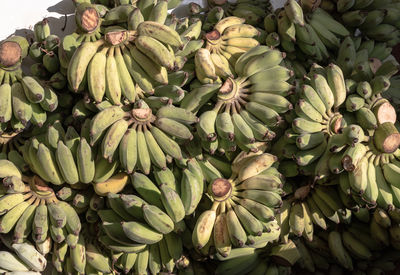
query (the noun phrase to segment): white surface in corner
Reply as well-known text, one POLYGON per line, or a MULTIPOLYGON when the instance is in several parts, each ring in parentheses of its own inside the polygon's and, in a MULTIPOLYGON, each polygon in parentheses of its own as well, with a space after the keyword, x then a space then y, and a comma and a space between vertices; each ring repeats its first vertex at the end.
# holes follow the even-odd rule
MULTIPOLYGON (((74 12, 74 6, 71 0, 1 0, 0 19, 0 40, 3 40, 15 32, 20 35, 28 35, 33 27, 35 23, 45 18, 49 18, 50 24, 52 28, 52 33, 62 36, 66 33, 70 33, 74 30, 75 22, 71 16, 74 12), (67 27, 65 31, 62 31, 65 21, 65 14, 69 15, 67 22, 67 27)), ((201 4, 206 1, 200 0, 184 0, 182 5, 186 5, 191 2, 195 2, 201 4)), ((284 0, 271 0, 275 7, 279 6, 284 0)))

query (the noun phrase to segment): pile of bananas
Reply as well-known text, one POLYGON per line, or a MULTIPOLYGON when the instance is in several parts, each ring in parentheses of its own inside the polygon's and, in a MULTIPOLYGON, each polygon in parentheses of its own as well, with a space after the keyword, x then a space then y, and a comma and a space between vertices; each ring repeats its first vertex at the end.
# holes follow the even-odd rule
POLYGON ((60 37, 51 33, 49 21, 44 19, 33 26, 31 38, 12 36, 0 42, 0 245, 0 273, 11 274, 219 274, 386 274, 395 270, 400 260, 400 126, 397 115, 399 111, 399 64, 391 54, 400 37, 399 0, 285 0, 278 9, 267 0, 248 1, 208 0, 206 7, 193 2, 183 6, 182 0, 72 0, 75 10, 75 31, 60 37), (29 74, 22 70, 29 59, 31 63, 29 74), (185 9, 188 16, 178 16, 185 9))

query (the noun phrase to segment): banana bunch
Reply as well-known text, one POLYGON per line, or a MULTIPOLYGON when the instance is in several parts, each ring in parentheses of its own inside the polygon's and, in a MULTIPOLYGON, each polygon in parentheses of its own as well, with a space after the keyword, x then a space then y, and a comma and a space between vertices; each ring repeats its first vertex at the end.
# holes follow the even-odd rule
POLYGON ((225 258, 217 255, 218 259, 221 261, 218 265, 215 271, 215 274, 258 274, 262 275, 267 274, 290 274, 291 268, 300 258, 299 250, 293 241, 286 244, 271 244, 264 248, 259 249, 248 247, 232 249, 231 254, 225 258))
POLYGON ((113 264, 113 257, 112 252, 101 244, 98 239, 99 234, 98 229, 94 224, 85 224, 81 233, 60 243, 56 243, 53 245, 51 261, 52 261, 52 272, 56 274, 69 274, 73 273, 86 274, 112 274, 114 269, 113 264))
POLYGON ((154 94, 156 86, 168 84, 168 71, 179 71, 185 63, 185 56, 175 56, 175 52, 184 46, 181 37, 176 31, 161 23, 150 21, 142 21, 135 31, 111 30, 106 33, 105 38, 97 41, 84 43, 75 51, 69 63, 68 70, 68 78, 71 89, 76 92, 85 88, 87 83, 90 97, 96 102, 101 102, 105 97, 115 105, 120 105, 126 102, 133 103, 141 93, 154 94))
POLYGON ((164 272, 171 274, 176 272, 176 267, 181 259, 183 251, 182 242, 179 236, 174 233, 167 234, 159 243, 146 246, 138 252, 114 254, 117 259, 114 266, 126 274, 151 274, 155 275, 164 272))
POLYGON ((109 162, 97 153, 97 148, 92 148, 87 141, 90 138, 89 133, 90 120, 87 119, 86 128, 81 131, 82 137, 78 134, 74 127, 69 126, 65 132, 63 125, 58 120, 49 126, 47 130, 44 134, 36 136, 25 142, 22 151, 23 158, 29 166, 32 171, 38 175, 44 180, 55 185, 59 185, 66 183, 73 185, 95 183, 102 183, 106 181, 118 171, 120 162, 116 161, 109 162))
POLYGON ((2 159, 3 167, 8 168, 9 172, 1 176, 8 175, 3 178, 2 195, 0 202, 2 216, 0 222, 0 230, 2 234, 8 234, 11 243, 18 244, 25 244, 29 238, 34 241, 37 249, 44 255, 50 251, 52 243, 58 243, 62 242, 66 239, 76 237, 79 233, 81 229, 81 223, 78 215, 73 207, 67 203, 56 199, 53 189, 37 176, 30 177, 24 176, 20 177, 11 171, 17 169, 12 163, 2 159))
POLYGON ((205 35, 206 41, 206 47, 198 50, 195 55, 196 76, 199 81, 204 84, 210 84, 216 82, 221 82, 220 78, 225 79, 229 77, 233 77, 235 73, 234 69, 237 61, 242 54, 254 47, 258 47, 259 43, 254 37, 259 36, 259 31, 254 27, 244 23, 245 19, 233 16, 229 16, 220 20, 214 27, 214 29, 205 35))
MULTIPOLYGON (((147 245, 156 244, 169 234, 174 241, 168 240, 175 243, 178 238, 175 233, 183 232, 186 226, 183 220, 186 215, 190 215, 194 212, 202 197, 203 191, 203 176, 201 168, 196 160, 192 159, 187 161, 187 168, 184 169, 180 178, 175 177, 174 172, 168 168, 154 171, 155 183, 145 175, 137 172, 131 175, 131 180, 132 186, 137 195, 132 194, 127 187, 119 196, 110 190, 103 196, 107 196, 106 207, 102 208, 101 206, 94 208, 102 223, 102 227, 106 235, 104 242, 107 247, 118 252, 126 252, 130 251, 133 253, 139 252, 139 244, 147 245)), ((176 260, 180 258, 180 255, 177 259, 176 254, 171 255, 176 260)), ((141 245, 140 250, 145 248, 141 245)), ((96 203, 96 205, 101 205, 101 203, 96 203)))
POLYGON ((372 40, 362 40, 361 37, 355 38, 348 37, 343 40, 338 51, 336 62, 342 69, 347 81, 347 85, 351 87, 355 85, 354 82, 369 81, 383 81, 379 78, 384 78, 385 82, 389 82, 390 78, 397 73, 399 65, 395 60, 390 59, 386 60, 386 59, 390 54, 392 49, 384 42, 379 42, 372 40))
POLYGON ((380 1, 376 0, 370 1, 363 1, 357 0, 353 1, 341 0, 335 4, 338 15, 341 19, 346 27, 353 28, 358 28, 362 34, 373 40, 384 42, 387 42, 391 48, 400 42, 400 25, 397 19, 400 13, 400 6, 398 2, 389 0, 387 1, 380 1))
POLYGON ((241 150, 250 151, 257 151, 255 141, 269 141, 275 137, 274 129, 283 123, 283 119, 280 115, 292 109, 293 105, 285 97, 291 93, 292 86, 287 81, 293 76, 293 72, 280 65, 285 56, 281 51, 264 46, 257 46, 242 55, 237 61, 235 65, 236 78, 228 77, 217 93, 217 84, 208 84, 192 90, 182 101, 180 106, 188 111, 197 112, 212 96, 216 94, 217 100, 212 109, 204 111, 200 114, 197 126, 197 132, 202 141, 203 148, 212 153, 221 147, 224 152, 235 151, 237 145, 241 150))
POLYGON ((232 176, 228 179, 222 178, 217 169, 211 165, 202 164, 208 183, 208 194, 213 200, 212 207, 198 215, 192 237, 194 248, 200 250, 210 242, 214 245, 217 253, 224 257, 229 256, 233 247, 242 247, 247 246, 261 248, 279 238, 280 229, 275 217, 276 211, 282 204, 281 196, 284 193, 282 189, 283 183, 281 175, 272 165, 277 161, 276 157, 267 153, 239 154, 232 164, 232 176))
POLYGON ((216 0, 208 0, 208 5, 210 10, 208 11, 207 16, 215 10, 216 8, 221 9, 226 16, 234 16, 242 18, 246 20, 246 23, 255 26, 260 25, 266 15, 273 12, 273 6, 269 0, 258 0, 254 1, 248 0, 241 0, 233 2, 216 0))
POLYGON ((267 44, 274 46, 280 45, 287 53, 296 53, 296 57, 306 60, 309 58, 316 61, 321 62, 328 59, 331 55, 329 51, 336 51, 340 46, 341 38, 350 35, 350 32, 339 22, 334 19, 331 15, 320 8, 316 7, 311 10, 307 9, 307 5, 302 1, 300 5, 296 0, 288 0, 282 9, 277 9, 274 14, 270 14, 264 18, 264 28, 268 35, 267 44))
POLYGON ((90 127, 90 145, 99 144, 102 156, 111 162, 117 158, 118 153, 121 165, 128 173, 132 173, 135 169, 139 168, 144 174, 149 174, 152 165, 161 169, 165 169, 170 158, 178 159, 182 159, 182 152, 179 144, 194 139, 189 127, 198 121, 198 118, 192 113, 184 109, 168 105, 160 108, 154 116, 148 105, 143 100, 139 100, 132 106, 127 106, 123 108, 116 106, 109 107, 100 112, 91 120, 90 127))
POLYGON ((131 194, 123 194, 119 195, 108 192, 107 199, 107 203, 111 208, 98 210, 98 214, 101 221, 101 228, 106 234, 99 240, 116 253, 120 252, 137 253, 144 249, 148 245, 157 244, 169 235, 174 240, 178 239, 173 230, 175 229, 174 220, 166 213, 161 209, 161 202, 157 203, 160 207, 150 204, 138 196, 131 194))
POLYGON ((59 55, 58 57, 60 43, 61 39, 57 35, 51 34, 50 25, 49 27, 48 19, 44 19, 34 25, 34 41, 29 48, 29 55, 36 63, 30 66, 30 70, 33 76, 43 81, 46 85, 56 90, 62 90, 66 87, 67 81, 65 75, 65 71, 61 70, 59 55))
MULTIPOLYGON (((281 227, 281 241, 286 242, 294 236, 301 237, 306 240, 312 242, 315 236, 314 232, 318 229, 327 230, 330 224, 347 223, 352 215, 352 211, 343 203, 341 195, 335 186, 330 186, 316 185, 311 189, 309 184, 296 189, 294 195, 284 200, 280 213, 276 216, 281 227)), ((331 184, 337 184, 334 180, 331 184)))
POLYGON ((292 129, 287 131, 285 135, 282 139, 285 142, 274 149, 277 150, 282 149, 286 158, 294 158, 299 166, 307 166, 316 163, 315 172, 316 177, 325 177, 319 166, 326 166, 326 155, 330 152, 326 150, 331 142, 341 143, 354 143, 352 136, 357 134, 360 127, 354 129, 350 127, 340 135, 338 135, 343 127, 342 123, 343 119, 339 109, 346 100, 346 89, 344 77, 341 70, 338 66, 331 64, 325 68, 318 65, 314 64, 306 78, 306 82, 301 88, 295 108, 295 117, 292 122, 292 129), (329 141, 333 136, 337 136, 334 141, 329 141))

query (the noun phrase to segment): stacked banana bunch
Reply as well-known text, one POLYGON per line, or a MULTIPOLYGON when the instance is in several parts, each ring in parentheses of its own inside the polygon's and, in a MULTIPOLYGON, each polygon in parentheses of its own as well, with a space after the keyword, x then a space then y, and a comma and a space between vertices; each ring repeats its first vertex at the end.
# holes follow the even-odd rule
POLYGON ((235 76, 235 65, 239 57, 250 49, 259 45, 259 43, 254 37, 258 36, 260 33, 253 25, 245 24, 245 19, 233 16, 229 16, 220 20, 214 27, 214 29, 205 35, 206 41, 206 47, 198 50, 195 56, 196 76, 199 81, 204 84, 209 84, 217 82, 221 82, 221 78, 224 79, 235 76))
POLYGON ((277 9, 274 14, 270 14, 264 18, 264 28, 268 35, 266 40, 268 45, 275 47, 280 46, 293 57, 302 60, 312 59, 318 62, 325 61, 331 56, 330 51, 335 51, 339 48, 341 39, 346 36, 350 35, 350 32, 339 22, 334 19, 331 15, 320 8, 316 8, 309 11, 305 9, 305 3, 299 3, 295 0, 288 0, 282 9, 277 9), (305 10, 309 13, 304 14, 305 10))
POLYGON ((53 112, 57 107, 58 103, 56 94, 48 87, 43 87, 41 83, 35 78, 30 76, 23 76, 21 68, 21 62, 28 54, 28 41, 23 37, 17 35, 5 40, 0 43, 0 61, 1 65, 0 74, 0 95, 2 99, 0 102, 0 133, 9 132, 20 132, 25 128, 31 124, 41 127, 47 119, 47 112, 53 112))
POLYGON ((400 25, 398 19, 400 12, 400 6, 398 2, 389 0, 385 1, 350 1, 342 0, 336 2, 334 5, 337 12, 337 17, 341 19, 345 26, 349 28, 359 29, 363 35, 377 41, 387 42, 391 48, 400 42, 400 25))
MULTIPOLYGON (((217 93, 217 101, 212 110, 204 111, 199 117, 199 122, 197 126, 197 132, 201 139, 204 148, 212 154, 221 148, 222 152, 236 151, 236 146, 245 151, 257 151, 255 141, 268 141, 275 137, 274 128, 278 127, 283 121, 282 114, 292 109, 292 104, 285 98, 293 87, 287 81, 293 76, 293 72, 280 64, 285 57, 284 53, 266 46, 257 46, 240 56, 234 67, 238 78, 228 77, 217 93)), ((202 108, 207 99, 212 96, 213 89, 207 89, 206 85, 195 89, 182 100, 181 107, 194 112, 202 108), (211 92, 204 93, 205 88, 211 92)))
POLYGON ((167 165, 173 159, 181 160, 183 158, 181 149, 179 144, 185 142, 190 142, 193 138, 191 131, 191 125, 197 122, 198 118, 192 113, 184 109, 168 105, 159 109, 155 115, 152 113, 152 109, 142 100, 138 100, 133 106, 127 106, 123 108, 116 106, 112 106, 103 110, 93 117, 90 124, 90 145, 100 144, 100 154, 110 162, 116 160, 118 155, 122 166, 128 173, 132 173, 138 167, 144 174, 149 174, 152 165, 161 169, 165 169, 167 165))
MULTIPOLYGON (((215 251, 223 257, 229 256, 233 247, 241 247, 248 246, 258 248, 264 247, 279 238, 280 228, 274 216, 282 204, 281 196, 284 194, 282 176, 273 166, 276 161, 276 157, 267 153, 260 153, 246 154, 240 153, 232 163, 232 175, 228 180, 214 172, 208 187, 208 193, 213 199, 212 207, 199 215, 193 230, 192 239, 195 249, 200 250, 210 242, 215 246, 215 251)), ((207 174, 211 174, 213 170, 203 168, 207 174)))
POLYGON ((399 39, 397 16, 398 1, 286 0, 282 7, 273 11, 268 0, 240 0, 230 4, 225 0, 209 0, 207 8, 191 2, 188 6, 190 16, 181 18, 168 11, 180 4, 182 0, 74 0, 76 30, 62 38, 51 34, 48 21, 44 19, 33 26, 34 40, 30 46, 24 37, 14 36, 0 42, 0 239, 0 274, 37 274, 45 272, 47 261, 52 261, 51 274, 280 274, 333 273, 380 274, 395 270, 400 248, 400 128, 397 121, 398 103, 398 64, 391 56, 392 47, 399 39), (21 64, 25 57, 35 60, 29 76, 22 73, 21 64))

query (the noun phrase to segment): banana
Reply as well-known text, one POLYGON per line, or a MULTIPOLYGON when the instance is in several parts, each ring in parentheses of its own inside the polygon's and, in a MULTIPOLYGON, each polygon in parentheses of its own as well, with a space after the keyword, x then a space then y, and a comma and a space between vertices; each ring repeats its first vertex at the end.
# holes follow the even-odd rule
POLYGON ((88 66, 87 75, 88 73, 88 86, 91 97, 97 102, 101 102, 105 94, 106 88, 106 62, 107 58, 106 54, 109 49, 105 47, 95 54, 88 66))
POLYGON ((234 112, 231 117, 234 126, 235 140, 240 142, 244 144, 252 143, 256 142, 255 141, 254 135, 251 128, 247 123, 241 116, 241 115, 235 112, 236 111, 234 108, 234 112))
POLYGON ((258 93, 253 93, 249 95, 248 95, 247 99, 251 102, 255 102, 272 109, 278 113, 284 113, 292 109, 293 109, 293 105, 284 97, 280 95, 276 94, 269 93, 257 92, 258 93))
POLYGON ((30 270, 29 269, 25 263, 14 254, 10 252, 6 251, 0 251, 0 267, 1 269, 13 272, 19 271, 22 272, 27 272, 30 270))
POLYGON ((52 183, 56 185, 61 185, 65 181, 60 172, 56 160, 56 158, 53 152, 45 145, 41 143, 42 144, 39 144, 37 153, 37 157, 42 167, 46 167, 44 171, 46 175, 47 179, 48 177, 52 183))
POLYGON ((171 156, 176 159, 182 159, 182 153, 180 148, 178 144, 172 139, 162 131, 156 127, 152 127, 150 130, 157 142, 165 153, 171 156))
POLYGON ((179 35, 176 31, 172 29, 160 22, 151 22, 154 20, 149 20, 151 21, 145 21, 140 24, 139 25, 137 29, 139 36, 148 36, 158 40, 163 43, 179 48, 183 47, 183 43, 180 36, 179 35))
POLYGON ((135 189, 140 195, 140 196, 148 202, 160 208, 163 208, 160 197, 161 197, 161 193, 159 189, 157 187, 148 177, 143 174, 142 174, 135 172, 131 177, 132 183, 135 189))
POLYGON ((155 231, 149 227, 149 226, 142 223, 132 221, 130 222, 123 222, 121 223, 123 231, 129 239, 130 239, 138 243, 147 244, 153 244, 159 242, 163 237, 163 235, 155 231))
POLYGON ((235 24, 237 25, 232 25, 226 28, 223 33, 221 37, 224 40, 228 40, 234 38, 252 38, 258 36, 260 33, 257 29, 251 25, 245 24, 235 24))
POLYGON ((183 219, 185 215, 185 210, 184 205, 179 195, 176 191, 166 184, 161 184, 160 186, 161 196, 161 200, 167 212, 167 213, 175 223, 177 223, 183 219))
POLYGON ((66 227, 67 231, 71 234, 78 235, 81 230, 81 224, 80 219, 74 208, 66 202, 60 201, 58 204, 65 214, 66 216, 66 227))
POLYGON ((82 44, 74 53, 70 61, 68 68, 68 80, 71 86, 74 91, 78 91, 79 87, 83 80, 88 66, 90 61, 96 53, 100 46, 104 44, 105 40, 99 40, 95 42, 87 42, 82 44))
POLYGON ((387 163, 382 166, 382 170, 385 178, 387 182, 396 187, 399 188, 400 186, 397 181, 399 177, 400 167, 395 163, 387 163))
POLYGON ((34 246, 28 243, 22 243, 20 244, 13 244, 12 247, 22 261, 33 270, 38 272, 42 272, 46 269, 47 262, 46 258, 37 251, 34 246))
POLYGON ((159 65, 164 67, 172 71, 175 69, 175 59, 171 52, 159 41, 149 36, 138 36, 135 41, 135 44, 138 49, 152 60, 159 65))
POLYGON ((256 236, 260 236, 261 235, 263 230, 263 226, 261 222, 255 217, 244 207, 239 204, 235 204, 231 202, 233 204, 233 208, 240 222, 243 226, 245 230, 248 234, 256 236))
POLYGON ((12 101, 12 105, 13 113, 14 117, 24 125, 25 125, 31 120, 32 114, 32 107, 31 107, 29 102, 25 95, 22 84, 21 84, 17 82, 12 85, 11 89, 12 101))
POLYGON ((20 203, 7 212, 4 216, 1 217, 0 224, 0 232, 5 234, 11 231, 16 225, 18 221, 25 211, 35 200, 33 197, 29 199, 20 203))
POLYGON ((135 84, 132 79, 129 71, 122 55, 121 50, 118 46, 115 50, 115 55, 114 55, 118 73, 120 82, 122 95, 131 103, 135 102, 136 96, 137 96, 137 92, 135 88, 135 84))
POLYGON ((190 140, 194 139, 192 134, 186 125, 183 124, 174 120, 167 118, 158 118, 154 123, 157 127, 166 133, 179 139, 184 140, 190 140))
POLYGON ((277 19, 277 26, 278 32, 282 38, 282 41, 287 41, 288 43, 297 41, 296 40, 295 35, 295 26, 293 22, 291 21, 287 15, 285 10, 284 9, 279 12, 277 19))
POLYGON ((167 234, 171 232, 172 231, 174 227, 174 223, 170 217, 157 207, 155 206, 145 204, 142 206, 143 214, 144 218, 149 225, 153 228, 159 232, 163 234, 167 234))
POLYGON ((228 229, 229 236, 233 245, 237 247, 243 247, 245 244, 247 239, 247 235, 243 227, 240 222, 238 217, 231 205, 228 205, 228 210, 226 216, 227 225, 228 229))
POLYGON ((4 84, 0 86, 0 95, 2 99, 2 100, 0 104, 0 122, 3 123, 10 121, 13 113, 12 110, 12 90, 10 85, 8 84, 4 84))
POLYGON ((110 259, 102 254, 98 248, 95 245, 88 243, 85 248, 86 258, 87 265, 88 264, 93 267, 98 271, 99 271, 103 273, 110 273, 111 271, 111 264, 110 259))
POLYGON ((286 14, 291 22, 292 22, 301 26, 304 26, 304 20, 303 11, 300 5, 294 0, 290 0, 285 3, 284 7, 286 14))
POLYGON ((289 225, 292 231, 295 235, 300 236, 302 235, 305 228, 304 211, 301 203, 294 203, 290 209, 289 221, 289 225))
POLYGON ((125 170, 126 170, 128 174, 131 174, 134 170, 136 166, 137 160, 137 134, 135 129, 131 128, 126 131, 119 144, 119 152, 120 162, 125 170))
POLYGON ((143 132, 142 127, 139 126, 137 133, 137 137, 138 163, 143 173, 148 174, 150 173, 151 161, 149 151, 149 149, 146 143, 146 140, 143 132))
MULTIPOLYGON (((15 164, 10 161, 5 159, 1 159, 0 162, 0 178, 12 177, 14 176, 18 178, 22 178, 22 176, 21 172, 15 165, 15 164)), ((2 211, 0 207, 0 212, 1 214, 4 210, 2 211)), ((0 200, 1 202, 1 197, 0 200)))
POLYGON ((295 119, 294 119, 292 123, 292 127, 295 132, 299 134, 303 134, 320 132, 324 130, 325 126, 325 125, 299 117, 295 119))
POLYGON ((297 115, 306 119, 321 123, 325 122, 324 121, 322 114, 321 114, 307 101, 303 99, 300 99, 295 107, 295 110, 297 115))
POLYGON ((167 118, 172 119, 183 124, 190 125, 198 122, 198 119, 195 114, 186 110, 186 109, 174 107, 173 105, 168 105, 166 106, 161 108, 157 111, 156 116, 161 118, 163 117, 167 118))
POLYGON ((218 253, 224 257, 226 257, 230 254, 231 250, 231 241, 230 241, 228 229, 227 224, 227 217, 225 212, 221 213, 220 212, 216 218, 213 233, 214 244, 216 249, 218 253))
POLYGON ((102 141, 101 146, 103 157, 106 159, 110 162, 112 162, 114 158, 114 156, 119 144, 121 141, 128 128, 128 123, 125 119, 121 119, 113 123, 113 124, 107 131, 102 141))
POLYGON ((204 77, 212 79, 213 81, 217 80, 216 70, 213 61, 211 57, 211 54, 209 50, 202 48, 197 51, 195 55, 195 59, 196 73, 203 75, 204 77))
POLYGON ((70 149, 64 144, 62 140, 59 140, 57 148, 55 154, 56 162, 57 160, 58 167, 63 178, 68 184, 74 184, 78 183, 79 180, 78 169, 75 162, 74 157, 70 149))
POLYGON ((40 103, 44 98, 44 90, 43 88, 34 77, 26 76, 24 78, 23 76, 21 83, 23 87, 25 94, 26 98, 32 103, 40 103))
POLYGON ((85 271, 86 261, 85 246, 83 236, 80 235, 79 238, 78 242, 75 247, 70 247, 70 256, 71 262, 73 269, 74 269, 80 273, 84 273, 85 271))
POLYGON ((77 164, 80 182, 84 183, 88 183, 92 182, 93 179, 95 174, 95 167, 94 154, 90 146, 85 138, 81 138, 77 149, 77 164))
POLYGON ((368 184, 368 177, 367 173, 368 165, 368 161, 367 157, 363 157, 359 162, 354 170, 355 171, 349 172, 349 180, 350 186, 354 192, 362 194, 366 189, 368 184))
POLYGON ((149 16, 149 21, 155 21, 163 25, 168 15, 168 1, 159 1, 152 9, 149 16))
POLYGON ((123 190, 129 179, 127 174, 123 173, 119 173, 102 182, 97 182, 94 186, 95 193, 101 196, 107 195, 107 193, 118 193, 123 190))
POLYGON ((195 174, 188 169, 183 169, 182 182, 180 193, 181 198, 185 211, 186 215, 189 215, 194 212, 201 199, 202 195, 203 183, 199 182, 195 174))
POLYGON ((341 234, 335 231, 331 231, 328 236, 328 240, 329 248, 333 255, 336 260, 345 268, 349 270, 353 270, 353 265, 352 260, 350 256, 343 246, 341 234))
POLYGON ((234 16, 229 16, 219 21, 214 27, 215 30, 219 32, 219 34, 222 34, 223 36, 224 31, 228 29, 227 28, 234 25, 243 24, 245 21, 245 19, 234 16))
POLYGON ((115 48, 110 48, 106 60, 106 88, 105 93, 108 99, 115 105, 121 105, 121 98, 122 90, 120 81, 119 76, 118 68, 115 56, 115 48))

